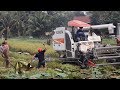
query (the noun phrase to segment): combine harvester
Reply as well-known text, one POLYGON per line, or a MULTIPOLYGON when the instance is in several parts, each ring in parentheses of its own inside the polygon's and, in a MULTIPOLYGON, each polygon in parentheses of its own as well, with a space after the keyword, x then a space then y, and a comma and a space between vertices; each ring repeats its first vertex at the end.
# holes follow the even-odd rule
POLYGON ((84 67, 93 66, 105 65, 112 64, 120 64, 119 60, 120 58, 120 51, 119 40, 118 36, 120 35, 120 27, 119 23, 116 25, 110 24, 94 25, 90 25, 86 23, 76 20, 71 20, 73 21, 69 21, 68 24, 69 27, 68 28, 64 27, 59 27, 55 29, 53 33, 54 33, 52 37, 53 41, 53 49, 60 54, 59 55, 60 60, 64 61, 65 62, 77 62, 80 66, 84 67), (109 34, 114 35, 117 37, 118 45, 113 46, 109 45, 107 46, 102 45, 102 41, 100 36, 96 35, 93 31, 91 36, 90 34, 89 36, 89 32, 95 29, 107 29, 109 32, 109 34), (78 27, 83 27, 86 37, 87 36, 85 41, 77 41, 75 37, 76 29, 78 27), (105 64, 107 63, 98 64, 92 63, 97 60, 108 60, 106 61, 110 62, 114 60, 116 62, 109 63, 105 64), (71 27, 73 28, 70 28, 71 27))

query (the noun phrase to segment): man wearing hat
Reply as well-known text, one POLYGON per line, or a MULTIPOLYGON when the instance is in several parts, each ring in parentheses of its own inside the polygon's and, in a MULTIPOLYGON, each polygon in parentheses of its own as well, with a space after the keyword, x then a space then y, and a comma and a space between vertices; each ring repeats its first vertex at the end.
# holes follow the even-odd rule
POLYGON ((79 27, 78 31, 76 32, 77 40, 80 41, 85 41, 85 35, 82 29, 83 29, 83 27, 79 27))
POLYGON ((45 67, 45 63, 44 54, 46 51, 46 47, 43 51, 42 48, 38 48, 38 53, 34 55, 36 56, 33 57, 33 59, 38 58, 39 61, 38 62, 37 68, 39 69, 41 66, 45 67))

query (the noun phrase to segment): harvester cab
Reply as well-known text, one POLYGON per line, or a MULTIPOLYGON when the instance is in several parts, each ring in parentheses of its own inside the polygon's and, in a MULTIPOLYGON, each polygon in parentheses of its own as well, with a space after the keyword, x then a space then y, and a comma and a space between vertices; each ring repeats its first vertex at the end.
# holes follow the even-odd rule
MULTIPOLYGON (((93 51, 91 50, 95 47, 95 43, 99 42, 97 43, 101 42, 101 39, 99 35, 98 37, 95 33, 95 37, 93 36, 88 37, 85 41, 76 41, 74 37, 73 31, 70 30, 70 28, 60 27, 56 28, 54 31, 54 35, 52 36, 53 40, 53 46, 54 50, 58 52, 59 53, 59 57, 64 60, 68 61, 68 60, 72 62, 73 60, 73 62, 80 59, 81 55, 80 53, 84 53, 84 54, 88 52, 88 50, 91 51, 93 51)), ((89 33, 89 31, 88 29, 85 33, 85 34, 89 33)))

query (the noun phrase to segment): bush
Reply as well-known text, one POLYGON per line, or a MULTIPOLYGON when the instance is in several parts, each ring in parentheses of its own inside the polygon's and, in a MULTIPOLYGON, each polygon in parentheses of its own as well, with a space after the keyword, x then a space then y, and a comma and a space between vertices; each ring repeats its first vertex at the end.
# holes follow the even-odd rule
POLYGON ((82 79, 81 74, 80 72, 70 72, 72 73, 68 74, 68 78, 71 79, 82 79))
POLYGON ((80 67, 78 66, 76 66, 68 64, 65 64, 61 66, 61 68, 62 70, 71 72, 80 71, 80 67))
POLYGON ((59 70, 62 66, 62 64, 55 61, 52 61, 47 63, 47 67, 52 68, 52 69, 59 68, 59 70))

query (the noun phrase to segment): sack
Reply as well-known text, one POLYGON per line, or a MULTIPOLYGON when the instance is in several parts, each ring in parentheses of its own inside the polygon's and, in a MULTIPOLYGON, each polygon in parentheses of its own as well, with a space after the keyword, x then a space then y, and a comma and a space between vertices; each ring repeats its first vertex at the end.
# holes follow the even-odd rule
POLYGON ((24 72, 22 71, 30 70, 28 69, 33 68, 31 64, 30 63, 22 62, 24 61, 20 61, 16 63, 15 66, 15 73, 19 73, 20 74, 24 72))

